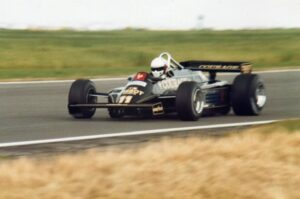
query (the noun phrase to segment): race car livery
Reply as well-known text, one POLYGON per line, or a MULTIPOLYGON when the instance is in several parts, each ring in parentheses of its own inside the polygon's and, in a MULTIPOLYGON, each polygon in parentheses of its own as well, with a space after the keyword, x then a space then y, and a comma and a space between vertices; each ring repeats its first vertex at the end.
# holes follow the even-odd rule
POLYGON ((261 78, 256 74, 252 74, 252 67, 250 63, 246 62, 199 61, 188 61, 178 62, 172 58, 169 53, 163 53, 159 56, 165 57, 169 62, 169 69, 165 78, 157 78, 147 72, 140 72, 129 78, 126 85, 113 89, 107 93, 97 92, 95 85, 91 80, 83 79, 76 80, 72 85, 69 92, 68 107, 69 113, 75 118, 91 118, 94 114, 97 108, 106 108, 111 118, 122 118, 130 115, 143 116, 155 116, 176 113, 181 120, 198 120, 201 116, 214 115, 225 115, 229 113, 231 108, 236 115, 259 115, 265 105, 267 97, 265 91, 265 86, 261 78), (231 85, 226 81, 218 80, 215 75, 221 72, 239 73, 231 85), (105 102, 99 102, 99 97, 104 97, 108 100, 105 102))

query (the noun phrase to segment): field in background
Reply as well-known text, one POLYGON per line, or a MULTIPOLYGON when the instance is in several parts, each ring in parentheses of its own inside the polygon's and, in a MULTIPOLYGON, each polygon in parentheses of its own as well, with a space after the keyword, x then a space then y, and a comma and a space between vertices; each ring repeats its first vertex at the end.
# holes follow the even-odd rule
POLYGON ((62 155, 55 157, 37 158, 33 159, 27 158, 6 161, 2 159, 0 166, 0 198, 41 198, 45 199, 56 198, 68 199, 81 198, 94 198, 117 199, 129 198, 134 199, 179 198, 196 198, 222 198, 226 199, 239 198, 253 199, 258 198, 270 199, 277 198, 300 198, 299 188, 300 184, 300 119, 266 126, 253 128, 239 134, 235 133, 225 137, 216 138, 210 137, 192 137, 184 139, 166 139, 159 142, 150 143, 143 147, 128 150, 112 149, 104 151, 90 151, 74 155, 62 155))
POLYGON ((229 31, 212 31, 208 30, 194 31, 157 31, 135 30, 91 32, 69 31, 40 31, 0 30, 0 79, 19 78, 70 78, 86 76, 101 76, 122 75, 144 70, 149 70, 149 64, 153 58, 163 51, 169 51, 178 61, 192 59, 217 60, 244 60, 253 62, 256 69, 272 67, 296 66, 300 65, 300 29, 290 30, 251 30, 229 31))

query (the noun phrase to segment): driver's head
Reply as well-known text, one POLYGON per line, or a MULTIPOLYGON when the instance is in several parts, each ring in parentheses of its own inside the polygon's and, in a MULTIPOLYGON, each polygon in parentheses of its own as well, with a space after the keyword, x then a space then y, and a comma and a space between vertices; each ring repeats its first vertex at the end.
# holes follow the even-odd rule
POLYGON ((168 64, 166 60, 165 59, 161 57, 156 57, 158 58, 153 59, 151 63, 151 70, 153 77, 157 78, 160 77, 166 73, 168 67, 167 63, 168 64))

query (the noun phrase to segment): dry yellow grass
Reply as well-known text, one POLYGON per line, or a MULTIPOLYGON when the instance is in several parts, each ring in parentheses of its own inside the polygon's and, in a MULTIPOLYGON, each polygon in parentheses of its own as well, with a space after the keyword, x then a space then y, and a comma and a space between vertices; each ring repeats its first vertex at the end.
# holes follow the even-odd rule
POLYGON ((34 159, 24 158, 16 160, 4 161, 0 164, 0 198, 19 198, 46 199, 50 198, 69 199, 96 198, 119 199, 139 199, 143 198, 148 199, 171 198, 185 199, 202 198, 226 198, 230 199, 239 198, 258 198, 269 199, 300 198, 300 131, 288 134, 280 132, 269 134, 258 134, 255 128, 249 132, 229 136, 222 138, 201 138, 167 139, 133 150, 124 150, 90 151, 75 155, 62 155, 46 159, 34 159))

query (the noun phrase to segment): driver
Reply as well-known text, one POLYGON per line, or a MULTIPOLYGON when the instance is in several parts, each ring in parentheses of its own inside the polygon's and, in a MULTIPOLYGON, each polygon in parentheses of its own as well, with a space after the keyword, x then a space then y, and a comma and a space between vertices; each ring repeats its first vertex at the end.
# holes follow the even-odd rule
POLYGON ((154 58, 151 63, 151 73, 154 78, 158 78, 165 79, 167 77, 167 73, 170 67, 168 66, 168 62, 164 58, 160 56, 161 57, 154 58))

